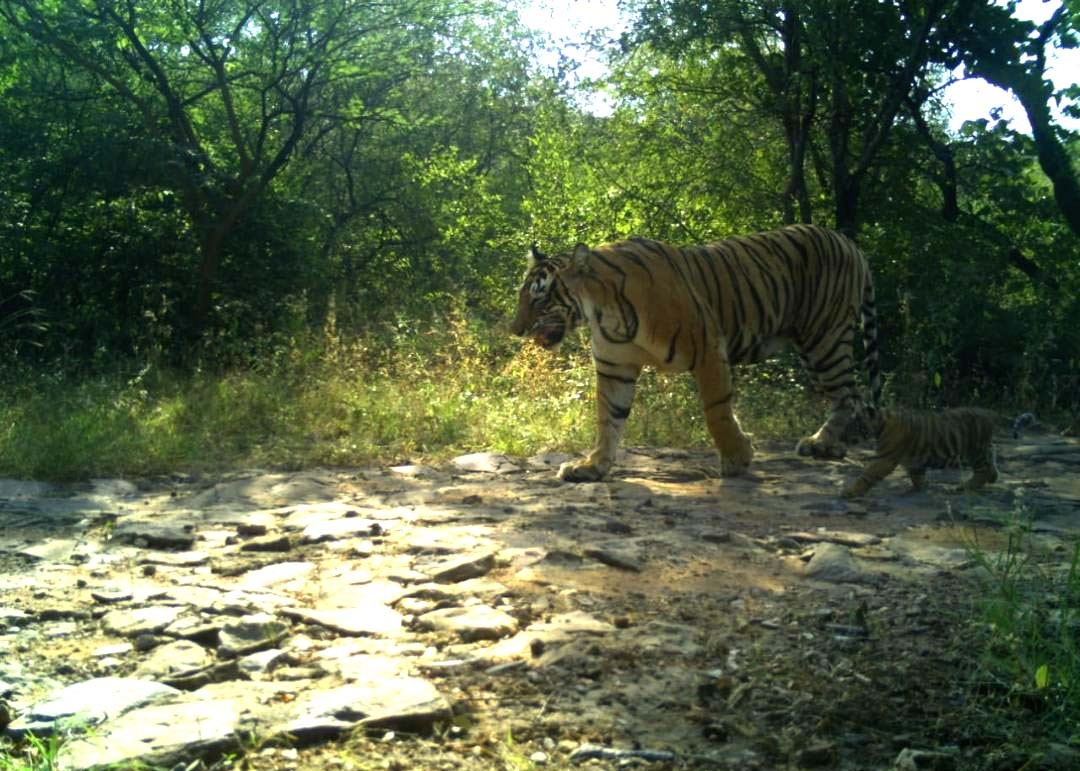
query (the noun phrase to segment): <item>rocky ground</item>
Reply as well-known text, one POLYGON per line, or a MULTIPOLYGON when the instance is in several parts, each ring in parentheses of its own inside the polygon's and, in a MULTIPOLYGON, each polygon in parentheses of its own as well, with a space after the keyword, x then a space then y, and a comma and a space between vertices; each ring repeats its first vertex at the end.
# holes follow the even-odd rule
POLYGON ((975 495, 950 494, 958 472, 932 472, 930 493, 906 495, 907 480, 897 472, 859 502, 836 497, 868 452, 832 464, 799 459, 784 445, 761 445, 750 477, 722 480, 712 452, 627 450, 611 479, 597 484, 561 485, 552 473, 563 457, 464 456, 447 465, 230 474, 214 479, 103 480, 66 486, 0 479, 0 723, 12 759, 31 735, 60 737, 58 767, 203 767, 366 769, 692 768, 749 769, 1015 768, 1024 760, 989 730, 967 721, 968 680, 978 658, 964 638, 982 585, 972 546, 995 553, 1007 539, 1002 522, 1024 506, 1037 514, 1031 543, 1067 564, 1078 530, 1080 443, 1048 435, 1001 445, 1002 481, 975 495))

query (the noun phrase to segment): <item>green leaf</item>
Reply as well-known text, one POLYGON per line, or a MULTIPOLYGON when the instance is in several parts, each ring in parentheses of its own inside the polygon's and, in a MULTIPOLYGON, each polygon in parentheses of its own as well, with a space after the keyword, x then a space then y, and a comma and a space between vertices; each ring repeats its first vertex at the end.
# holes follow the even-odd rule
POLYGON ((1042 664, 1036 671, 1034 677, 1036 688, 1040 690, 1045 689, 1049 683, 1049 668, 1047 664, 1042 664))

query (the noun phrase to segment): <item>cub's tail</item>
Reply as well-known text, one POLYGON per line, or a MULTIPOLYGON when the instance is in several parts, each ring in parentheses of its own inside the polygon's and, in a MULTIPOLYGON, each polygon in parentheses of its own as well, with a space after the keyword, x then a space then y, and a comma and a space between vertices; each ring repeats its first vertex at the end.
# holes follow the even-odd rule
POLYGON ((1017 417, 1012 423, 1011 428, 1013 439, 1019 439, 1023 429, 1035 424, 1036 419, 1033 413, 1029 412, 1024 412, 1017 417))

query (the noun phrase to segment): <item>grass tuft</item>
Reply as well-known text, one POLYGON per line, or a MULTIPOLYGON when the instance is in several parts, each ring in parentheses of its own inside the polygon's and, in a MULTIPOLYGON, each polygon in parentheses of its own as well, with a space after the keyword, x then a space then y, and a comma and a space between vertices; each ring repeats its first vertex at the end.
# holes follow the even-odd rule
POLYGON ((20 743, 7 745, 0 744, 0 771, 52 771, 59 768, 58 758, 60 750, 66 739, 62 735, 54 734, 43 737, 30 733, 20 743))

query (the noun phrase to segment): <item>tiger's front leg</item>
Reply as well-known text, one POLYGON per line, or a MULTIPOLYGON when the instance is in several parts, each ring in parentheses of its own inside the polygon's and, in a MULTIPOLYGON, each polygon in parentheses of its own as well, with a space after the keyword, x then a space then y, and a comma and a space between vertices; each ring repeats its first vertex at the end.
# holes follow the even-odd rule
POLYGON ((862 496, 880 481, 889 475, 898 465, 896 461, 886 458, 875 458, 875 459, 866 466, 858 478, 851 483, 845 486, 841 492, 841 496, 845 498, 853 498, 862 496))
POLYGON ((725 354, 716 354, 709 357, 694 371, 704 411, 707 426, 720 455, 722 476, 736 476, 745 472, 753 459, 753 444, 742 431, 732 408, 734 389, 730 365, 725 354))
POLYGON ((597 445, 586 458, 562 464, 557 475, 559 479, 570 482, 597 481, 607 474, 614 462, 617 448, 631 409, 637 380, 642 367, 634 365, 618 365, 597 359, 595 363, 597 376, 596 396, 598 431, 597 445))

